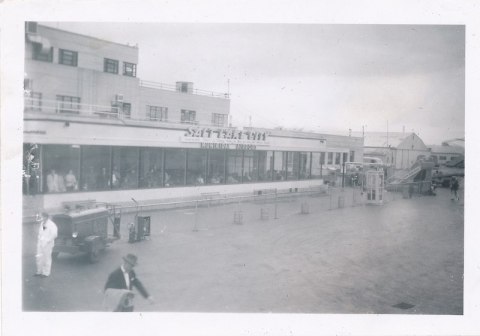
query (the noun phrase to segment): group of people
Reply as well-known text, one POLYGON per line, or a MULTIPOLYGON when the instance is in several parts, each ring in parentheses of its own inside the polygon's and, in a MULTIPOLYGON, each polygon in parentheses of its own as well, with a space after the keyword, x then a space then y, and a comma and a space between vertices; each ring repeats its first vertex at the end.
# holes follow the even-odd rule
POLYGON ((77 179, 75 175, 71 169, 64 175, 58 174, 55 169, 51 169, 48 174, 46 179, 47 189, 48 193, 58 192, 73 191, 78 190, 78 184, 77 179))

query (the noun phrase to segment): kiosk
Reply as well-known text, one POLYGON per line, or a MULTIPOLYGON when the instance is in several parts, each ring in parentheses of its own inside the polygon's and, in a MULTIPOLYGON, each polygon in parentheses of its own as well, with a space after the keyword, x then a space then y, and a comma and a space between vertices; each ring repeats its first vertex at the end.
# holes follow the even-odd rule
POLYGON ((379 170, 370 170, 366 172, 366 182, 365 186, 367 195, 367 204, 383 204, 384 182, 384 172, 379 170))

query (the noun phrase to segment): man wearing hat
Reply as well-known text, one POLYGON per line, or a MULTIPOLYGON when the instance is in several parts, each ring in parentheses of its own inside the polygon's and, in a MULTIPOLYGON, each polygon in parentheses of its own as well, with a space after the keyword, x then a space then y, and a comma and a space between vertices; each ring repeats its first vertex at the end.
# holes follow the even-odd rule
POLYGON ((39 215, 37 215, 37 222, 39 223, 38 232, 37 248, 36 259, 36 263, 37 271, 35 275, 44 278, 49 276, 51 271, 52 259, 52 253, 54 245, 55 240, 57 237, 58 230, 56 225, 50 218, 49 214, 47 212, 43 212, 39 215))
POLYGON ((127 254, 123 259, 122 265, 110 274, 105 285, 105 291, 106 297, 114 297, 118 304, 115 304, 114 311, 131 312, 134 308, 132 299, 133 297, 132 288, 136 287, 143 297, 147 299, 150 303, 154 303, 153 297, 149 295, 143 285, 137 277, 133 269, 137 263, 137 257, 132 254, 127 254))

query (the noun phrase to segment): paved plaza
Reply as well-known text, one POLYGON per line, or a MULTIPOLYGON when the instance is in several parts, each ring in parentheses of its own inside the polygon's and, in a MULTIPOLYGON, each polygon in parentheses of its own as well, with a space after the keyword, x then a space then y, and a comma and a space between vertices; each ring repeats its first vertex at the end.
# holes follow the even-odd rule
POLYGON ((354 195, 346 191, 344 208, 338 208, 338 200, 325 196, 308 196, 283 199, 277 203, 277 220, 272 202, 247 202, 199 207, 197 215, 192 208, 144 212, 152 218, 152 239, 134 244, 127 243, 126 225, 133 219, 133 214, 123 214, 122 219, 122 239, 108 246, 97 264, 90 264, 85 257, 61 254, 54 262, 51 277, 44 279, 34 277, 35 232, 33 224, 23 224, 23 310, 31 311, 102 311, 103 287, 109 273, 118 266, 124 254, 135 253, 140 258, 136 273, 157 302, 152 306, 137 294, 135 311, 178 312, 292 313, 315 313, 436 314, 458 315, 463 313, 463 278, 464 232, 463 201, 451 201, 448 189, 439 189, 436 196, 416 196, 408 200, 396 193, 389 193, 386 204, 377 206, 356 204, 354 195), (243 224, 234 224, 234 211, 242 210, 243 224), (261 209, 268 213, 268 219, 260 220, 261 209), (301 215, 302 202, 309 213, 301 215))

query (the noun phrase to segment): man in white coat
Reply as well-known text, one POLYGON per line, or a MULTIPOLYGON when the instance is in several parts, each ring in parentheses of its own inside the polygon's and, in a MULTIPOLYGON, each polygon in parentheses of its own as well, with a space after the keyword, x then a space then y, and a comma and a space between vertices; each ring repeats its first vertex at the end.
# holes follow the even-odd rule
POLYGON ((57 227, 55 223, 50 219, 48 213, 42 212, 40 219, 39 231, 38 234, 37 249, 36 260, 37 272, 35 276, 45 277, 49 276, 51 271, 52 257, 52 252, 54 245, 55 238, 57 237, 57 227))

